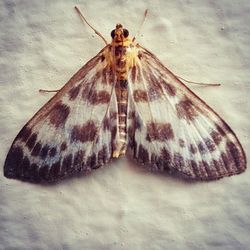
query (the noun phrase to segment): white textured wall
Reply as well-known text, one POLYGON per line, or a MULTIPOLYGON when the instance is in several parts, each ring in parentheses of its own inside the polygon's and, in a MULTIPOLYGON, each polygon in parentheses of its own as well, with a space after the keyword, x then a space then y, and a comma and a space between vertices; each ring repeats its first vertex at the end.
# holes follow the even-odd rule
POLYGON ((47 186, 30 184, 4 178, 2 168, 8 149, 17 133, 30 117, 50 98, 50 94, 38 94, 38 88, 54 89, 62 86, 77 70, 103 47, 102 41, 85 25, 81 23, 73 8, 77 4, 91 23, 108 38, 111 31, 117 22, 122 22, 134 35, 141 20, 145 9, 149 8, 149 14, 139 39, 140 43, 158 56, 164 64, 177 74, 194 81, 217 82, 223 83, 221 87, 203 88, 191 86, 193 90, 213 107, 232 127, 241 141, 248 156, 250 147, 249 136, 250 123, 249 119, 250 107, 249 93, 250 89, 250 38, 250 0, 231 1, 227 0, 186 0, 150 1, 136 0, 80 1, 58 0, 30 1, 0 0, 0 7, 0 165, 0 249, 130 249, 174 249, 250 249, 250 170, 238 176, 206 183, 198 182, 190 183, 165 175, 159 175, 146 172, 126 158, 122 158, 88 176, 63 181, 56 185, 47 186))

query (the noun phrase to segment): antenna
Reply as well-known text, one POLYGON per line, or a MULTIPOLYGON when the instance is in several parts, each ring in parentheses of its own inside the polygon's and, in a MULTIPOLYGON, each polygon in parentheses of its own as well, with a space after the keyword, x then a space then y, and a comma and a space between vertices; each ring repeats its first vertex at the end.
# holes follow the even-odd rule
POLYGON ((134 42, 137 36, 139 36, 141 30, 144 23, 146 19, 146 17, 148 13, 148 9, 146 9, 144 13, 143 19, 135 36, 133 37, 132 42, 134 42))
POLYGON ((97 35, 104 41, 107 46, 108 44, 108 43, 104 37, 103 37, 101 33, 96 30, 86 19, 78 8, 79 7, 75 6, 75 9, 80 17, 82 21, 84 21, 97 35))

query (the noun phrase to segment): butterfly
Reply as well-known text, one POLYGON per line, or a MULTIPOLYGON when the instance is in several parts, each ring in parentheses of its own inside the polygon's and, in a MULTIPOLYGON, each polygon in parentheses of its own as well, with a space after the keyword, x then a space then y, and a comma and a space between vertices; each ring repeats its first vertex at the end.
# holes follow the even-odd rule
POLYGON ((129 31, 118 23, 115 29, 111 32, 112 42, 107 44, 99 53, 82 67, 33 117, 20 131, 14 141, 8 153, 4 167, 4 175, 9 178, 13 178, 33 182, 53 182, 78 173, 86 174, 108 163, 114 158, 122 157, 130 147, 135 159, 149 169, 156 171, 165 171, 178 174, 186 178, 201 180, 211 180, 242 173, 246 168, 246 158, 242 146, 233 131, 221 117, 187 87, 168 69, 162 64, 156 56, 129 37, 129 31))

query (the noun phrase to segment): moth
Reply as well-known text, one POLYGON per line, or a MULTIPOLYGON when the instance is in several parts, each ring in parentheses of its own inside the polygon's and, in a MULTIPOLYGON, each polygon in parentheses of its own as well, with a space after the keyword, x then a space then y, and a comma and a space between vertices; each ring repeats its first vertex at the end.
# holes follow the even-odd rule
MULTIPOLYGON (((151 170, 175 173, 187 178, 199 180, 211 180, 242 173, 246 168, 246 158, 242 147, 234 132, 221 117, 187 87, 184 83, 162 64, 156 56, 129 37, 129 31, 119 23, 111 33, 112 40, 110 44, 100 35, 106 43, 105 47, 93 58, 82 67, 33 117, 20 131, 14 141, 8 153, 4 167, 4 175, 8 178, 13 178, 33 182, 51 182, 80 173, 85 174, 108 163, 114 158, 122 157, 130 147, 136 160, 151 170)), ((88 22, 84 19, 89 26, 94 29, 88 22)))

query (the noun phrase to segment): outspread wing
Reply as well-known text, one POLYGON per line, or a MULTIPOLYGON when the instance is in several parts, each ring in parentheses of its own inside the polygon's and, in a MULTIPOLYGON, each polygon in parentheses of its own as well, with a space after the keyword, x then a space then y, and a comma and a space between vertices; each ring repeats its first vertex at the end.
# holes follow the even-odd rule
POLYGON ((135 65, 130 71, 128 83, 130 91, 129 96, 129 130, 130 145, 134 150, 134 157, 140 162, 144 163, 150 168, 156 170, 166 170, 171 172, 175 172, 190 178, 207 180, 214 179, 241 173, 246 167, 246 160, 244 152, 241 145, 233 131, 230 128, 214 111, 180 81, 151 53, 142 47, 138 47, 137 57, 135 61, 135 65))
POLYGON ((112 158, 112 138, 114 138, 113 127, 116 127, 117 119, 116 100, 113 88, 115 80, 112 70, 109 66, 106 56, 108 48, 107 46, 77 72, 55 96, 37 112, 34 116, 23 128, 16 137, 6 158, 4 169, 4 174, 6 177, 19 179, 35 182, 46 181, 53 181, 80 172, 86 173, 107 163, 112 158))

